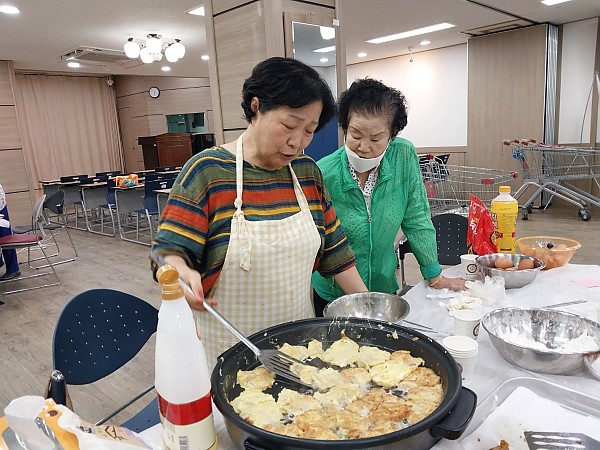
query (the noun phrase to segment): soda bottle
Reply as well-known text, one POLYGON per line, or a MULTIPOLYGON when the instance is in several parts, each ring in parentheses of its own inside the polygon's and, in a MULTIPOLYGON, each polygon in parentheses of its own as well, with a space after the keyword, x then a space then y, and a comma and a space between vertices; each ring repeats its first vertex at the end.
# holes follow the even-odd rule
POLYGON ((198 336, 191 309, 184 297, 183 291, 178 281, 179 275, 174 266, 164 265, 157 272, 157 278, 162 287, 162 303, 159 311, 155 355, 155 385, 157 392, 161 421, 164 428, 163 439, 166 450, 204 450, 216 448, 216 438, 210 393, 210 377, 203 344, 198 336))
POLYGON ((503 253, 515 253, 515 242, 516 222, 518 214, 518 201, 509 194, 511 190, 510 186, 500 186, 498 196, 491 201, 491 215, 494 225, 494 239, 498 252, 503 253))

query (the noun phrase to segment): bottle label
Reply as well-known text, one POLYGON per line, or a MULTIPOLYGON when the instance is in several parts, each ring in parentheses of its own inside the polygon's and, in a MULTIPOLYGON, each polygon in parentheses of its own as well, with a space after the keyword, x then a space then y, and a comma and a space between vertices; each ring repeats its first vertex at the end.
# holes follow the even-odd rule
POLYGON ((193 402, 185 404, 176 404, 170 403, 158 394, 158 401, 161 421, 164 428, 163 439, 165 446, 170 450, 189 450, 194 449, 203 450, 212 449, 216 442, 216 438, 212 413, 212 406, 210 392, 207 395, 193 402))
POLYGON ((492 201, 490 212, 495 229, 492 241, 496 244, 498 252, 503 253, 515 253, 516 249, 515 242, 516 223, 518 212, 518 202, 516 201, 492 201))

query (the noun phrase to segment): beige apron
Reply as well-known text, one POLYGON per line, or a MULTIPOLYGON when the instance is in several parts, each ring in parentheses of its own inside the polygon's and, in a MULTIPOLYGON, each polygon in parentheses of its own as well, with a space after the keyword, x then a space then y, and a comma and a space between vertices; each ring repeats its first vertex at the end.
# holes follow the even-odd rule
MULTIPOLYGON (((246 336, 274 325, 298 319, 314 317, 314 310, 311 299, 311 287, 310 280, 316 256, 321 244, 320 236, 297 178, 290 165, 288 166, 293 180, 294 189, 301 211, 285 219, 275 220, 247 221, 242 210, 243 172, 242 134, 237 141, 236 162, 236 178, 237 196, 235 201, 236 211, 232 218, 230 239, 223 267, 213 296, 219 302, 218 310, 246 336)), ((238 342, 237 338, 207 312, 194 311, 199 335, 202 337, 210 371, 214 367, 220 354, 238 342)))

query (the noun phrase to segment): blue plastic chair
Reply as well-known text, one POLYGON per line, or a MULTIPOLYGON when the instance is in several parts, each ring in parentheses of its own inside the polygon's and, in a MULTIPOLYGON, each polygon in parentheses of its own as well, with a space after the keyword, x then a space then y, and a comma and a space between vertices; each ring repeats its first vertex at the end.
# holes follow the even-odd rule
MULTIPOLYGON (((129 294, 109 289, 92 289, 77 295, 66 304, 59 317, 55 328, 52 347, 53 355, 53 369, 58 370, 63 374, 66 384, 79 385, 90 384, 111 374, 123 366, 139 353, 151 336, 156 332, 158 320, 158 309, 141 299, 129 294)), ((123 425, 137 433, 160 422, 156 397, 150 404, 123 425)), ((95 424, 102 424, 119 413, 152 390, 155 386, 151 386, 119 408, 95 424)))

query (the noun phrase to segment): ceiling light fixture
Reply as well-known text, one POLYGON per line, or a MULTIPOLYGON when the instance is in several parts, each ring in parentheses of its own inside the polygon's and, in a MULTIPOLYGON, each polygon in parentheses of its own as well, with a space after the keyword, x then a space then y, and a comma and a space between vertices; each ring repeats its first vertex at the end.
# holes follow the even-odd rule
POLYGON ((320 62, 324 63, 329 61, 328 58, 320 58, 320 62))
POLYGON ((327 46, 329 47, 325 47, 314 49, 313 52, 322 53, 330 52, 335 51, 335 46, 327 46))
POLYGON ((362 58, 367 56, 367 53, 363 52, 361 52, 357 54, 357 57, 362 58))
POLYGON ((422 46, 425 46, 431 44, 431 41, 429 40, 423 40, 418 43, 422 46))
POLYGON ((17 7, 6 5, 2 5, 4 6, 0 6, 0 12, 7 14, 18 14, 21 12, 20 11, 17 7))
POLYGON ((324 26, 320 26, 320 32, 322 39, 326 40, 330 40, 335 38, 335 28, 331 27, 324 26))
POLYGON ((127 57, 133 59, 140 58, 143 63, 149 63, 161 61, 164 55, 169 62, 176 62, 185 55, 185 48, 179 39, 174 39, 171 43, 163 41, 161 35, 155 34, 148 34, 145 43, 141 45, 134 41, 134 37, 130 37, 124 45, 124 50, 127 57))
POLYGON ((192 15, 205 16, 205 10, 204 6, 200 6, 187 11, 188 14, 192 15))
POLYGON ((205 54, 203 56, 202 54, 200 58, 205 61, 209 60, 209 55, 205 54))
POLYGON ((569 1, 571 0, 542 0, 541 3, 546 4, 544 5, 550 6, 558 4, 569 1))
POLYGON ((372 39, 365 41, 371 43, 378 44, 387 42, 406 38, 433 32, 455 27, 455 25, 448 23, 442 23, 433 25, 408 31, 395 34, 372 39))
POLYGON ((66 65, 71 68, 80 68, 81 66, 81 64, 77 62, 72 62, 74 61, 66 63, 68 64, 66 65))
POLYGON ((161 66, 161 70, 165 72, 167 72, 171 70, 171 67, 167 66, 163 66, 162 68, 161 66))

